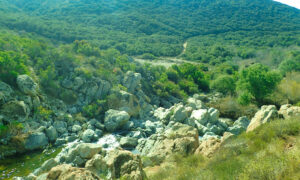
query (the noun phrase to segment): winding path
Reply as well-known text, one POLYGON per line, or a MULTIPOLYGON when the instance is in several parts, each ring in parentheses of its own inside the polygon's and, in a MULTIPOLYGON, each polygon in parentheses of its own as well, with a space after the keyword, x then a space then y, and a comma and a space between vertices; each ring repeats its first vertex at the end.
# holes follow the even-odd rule
POLYGON ((137 62, 142 63, 140 64, 145 64, 147 63, 156 66, 163 66, 167 68, 173 66, 171 65, 187 63, 196 64, 200 64, 197 62, 189 61, 179 58, 182 55, 186 52, 186 50, 188 43, 186 40, 183 45, 183 49, 181 53, 176 57, 159 57, 158 59, 154 60, 140 59, 142 58, 133 57, 133 59, 137 62))

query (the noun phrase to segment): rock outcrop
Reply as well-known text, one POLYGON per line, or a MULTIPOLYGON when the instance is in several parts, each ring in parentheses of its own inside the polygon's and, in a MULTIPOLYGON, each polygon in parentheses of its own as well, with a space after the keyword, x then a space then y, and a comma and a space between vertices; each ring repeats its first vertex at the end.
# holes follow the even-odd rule
POLYGON ((100 178, 90 171, 86 169, 82 168, 73 167, 70 165, 66 164, 62 164, 51 169, 50 172, 44 175, 39 176, 42 177, 47 177, 44 179, 49 180, 100 180, 100 178))
POLYGON ((4 116, 4 120, 8 122, 17 121, 22 122, 26 121, 30 113, 30 109, 29 108, 24 102, 25 101, 11 101, 3 105, 1 110, 0 113, 4 116))
POLYGON ((219 138, 213 137, 208 138, 207 140, 201 141, 199 147, 196 149, 195 154, 202 154, 204 156, 208 157, 212 157, 212 156, 219 148, 221 144, 221 140, 219 138))
POLYGON ((198 133, 197 129, 187 125, 179 123, 170 123, 166 129, 165 133, 161 135, 157 134, 152 135, 146 140, 140 140, 137 148, 141 153, 143 155, 150 157, 154 161, 158 162, 162 162, 165 158, 174 153, 187 154, 194 153, 199 144, 198 133))
POLYGON ((125 76, 122 83, 128 90, 130 92, 134 92, 140 84, 141 78, 142 78, 140 73, 135 73, 131 71, 128 71, 125 75, 125 76))
POLYGON ((287 105, 282 105, 278 113, 284 117, 286 119, 288 119, 294 116, 300 116, 300 107, 296 106, 293 106, 289 104, 285 104, 287 105))
POLYGON ((3 82, 0 82, 0 105, 1 105, 7 102, 12 99, 13 90, 12 89, 9 85, 3 82))
POLYGON ((45 130, 47 136, 50 142, 53 142, 57 139, 58 135, 57 131, 56 130, 53 126, 51 126, 45 130))
POLYGON ((117 106, 118 106, 117 108, 121 111, 126 111, 130 116, 134 116, 137 117, 139 115, 140 107, 139 103, 136 97, 132 94, 122 90, 115 93, 118 99, 117 106))
POLYGON ((38 85, 32 78, 27 75, 19 75, 17 78, 17 84, 19 88, 23 93, 28 95, 35 96, 38 94, 38 89, 39 89, 38 85))
POLYGON ((111 110, 113 109, 109 110, 105 113, 105 117, 104 121, 105 129, 110 132, 111 132, 115 131, 119 129, 127 123, 130 118, 129 114, 125 111, 111 110))
POLYGON ((142 164, 141 160, 138 155, 133 155, 130 151, 120 150, 116 149, 116 150, 109 151, 106 155, 107 156, 103 156, 98 154, 96 155, 90 160, 86 163, 85 168, 91 171, 100 176, 104 175, 109 179, 115 179, 120 178, 136 180, 142 180, 145 178, 145 174, 142 168, 142 164))
POLYGON ((247 130, 247 128, 250 122, 248 118, 246 116, 242 116, 244 117, 241 117, 237 120, 234 122, 233 126, 228 128, 228 131, 236 135, 238 135, 247 130))
POLYGON ((41 149, 47 145, 48 143, 48 139, 45 134, 41 132, 36 132, 38 133, 33 133, 29 135, 25 142, 25 149, 28 150, 32 150, 41 149))
POLYGON ((261 108, 255 115, 251 120, 251 121, 247 129, 247 132, 252 131, 261 125, 265 123, 269 122, 273 119, 277 117, 278 117, 278 112, 275 106, 273 105, 265 106, 267 105, 261 107, 261 108))
POLYGON ((97 144, 85 143, 81 143, 79 144, 75 144, 72 146, 68 148, 67 148, 59 154, 56 158, 58 162, 62 163, 66 163, 71 164, 75 166, 83 166, 87 160, 91 159, 94 155, 100 153, 102 150, 102 146, 97 144))
POLYGON ((96 140, 97 140, 98 137, 94 131, 90 129, 88 129, 84 131, 82 136, 82 140, 86 143, 92 142, 96 140))

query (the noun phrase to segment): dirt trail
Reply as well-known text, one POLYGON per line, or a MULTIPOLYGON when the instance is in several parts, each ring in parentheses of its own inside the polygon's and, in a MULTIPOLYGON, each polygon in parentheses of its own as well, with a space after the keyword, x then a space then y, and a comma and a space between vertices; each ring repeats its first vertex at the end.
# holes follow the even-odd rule
POLYGON ((140 59, 142 58, 133 57, 133 59, 137 62, 141 63, 142 64, 148 63, 155 66, 159 66, 157 65, 163 66, 167 68, 170 67, 175 64, 191 63, 192 64, 199 64, 199 63, 191 61, 189 61, 179 58, 179 57, 185 53, 188 44, 187 40, 183 45, 183 50, 180 55, 179 55, 176 57, 159 57, 158 59, 154 60, 140 59))

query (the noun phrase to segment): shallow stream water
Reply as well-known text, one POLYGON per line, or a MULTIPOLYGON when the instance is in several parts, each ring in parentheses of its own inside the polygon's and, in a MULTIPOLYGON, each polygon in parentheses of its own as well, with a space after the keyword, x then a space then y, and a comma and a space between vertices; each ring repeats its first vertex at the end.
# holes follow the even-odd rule
MULTIPOLYGON (((55 148, 47 150, 31 152, 24 155, 17 156, 15 157, 11 157, 4 160, 0 160, 0 180, 8 180, 14 178, 12 177, 21 176, 26 176, 33 172, 34 170, 38 168, 48 159, 56 157, 63 148, 55 148)), ((117 139, 117 135, 115 134, 107 134, 102 137, 98 139, 98 141, 94 143, 102 145, 103 149, 109 151, 114 149, 120 147, 120 145, 117 139)), ((131 149, 130 151, 134 154, 139 154, 139 152, 135 149, 131 149)), ((74 143, 78 143, 78 141, 74 141, 76 142, 69 143, 64 146, 66 147, 70 146, 74 143)))
POLYGON ((56 148, 58 149, 52 149, 41 151, 37 151, 18 156, 8 158, 4 160, 0 160, 0 180, 8 180, 18 176, 26 176, 42 165, 45 161, 56 156, 61 150, 61 148, 56 148))

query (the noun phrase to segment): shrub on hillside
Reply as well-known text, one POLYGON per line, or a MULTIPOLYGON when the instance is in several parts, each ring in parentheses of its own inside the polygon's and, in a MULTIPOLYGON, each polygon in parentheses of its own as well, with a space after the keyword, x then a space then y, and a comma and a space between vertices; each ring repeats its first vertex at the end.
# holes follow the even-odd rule
POLYGON ((255 100, 258 104, 263 104, 263 102, 267 95, 271 94, 274 91, 281 79, 281 77, 277 72, 271 71, 270 72, 269 68, 261 64, 255 64, 245 69, 244 69, 240 72, 238 77, 239 79, 237 83, 237 90, 239 94, 239 102, 242 104, 249 104, 250 102, 250 98, 255 100))
POLYGON ((220 111, 220 116, 223 117, 231 118, 231 119, 235 120, 242 116, 247 116, 248 118, 252 118, 257 111, 258 109, 256 105, 251 104, 244 106, 239 103, 238 103, 237 99, 231 96, 227 96, 225 97, 220 99, 215 102, 209 103, 208 106, 214 107, 220 111))
POLYGON ((156 59, 156 58, 153 54, 149 53, 146 53, 142 55, 141 58, 143 59, 152 60, 156 59))
POLYGON ((282 73, 284 75, 287 73, 295 71, 300 71, 300 60, 296 61, 298 60, 292 59, 287 59, 289 60, 285 60, 280 63, 279 68, 279 69, 282 73))
POLYGON ((235 92, 236 86, 235 81, 233 77, 228 75, 222 75, 224 76, 220 76, 215 80, 211 83, 211 89, 215 89, 215 90, 224 94, 229 94, 233 95, 235 92))
POLYGON ((189 81, 189 80, 184 79, 180 81, 179 84, 180 89, 184 90, 187 94, 192 95, 198 92, 198 87, 193 81, 189 81))
POLYGON ((285 104, 294 104, 300 101, 300 72, 293 72, 291 73, 287 73, 285 78, 279 83, 278 87, 274 93, 270 95, 270 97, 271 101, 275 102, 280 105, 285 104))
POLYGON ((16 77, 20 74, 27 74, 29 73, 28 69, 25 65, 26 61, 27 63, 28 58, 26 55, 22 55, 22 54, 10 51, 2 52, 0 50, 0 79, 5 82, 11 85, 16 86, 16 77))

